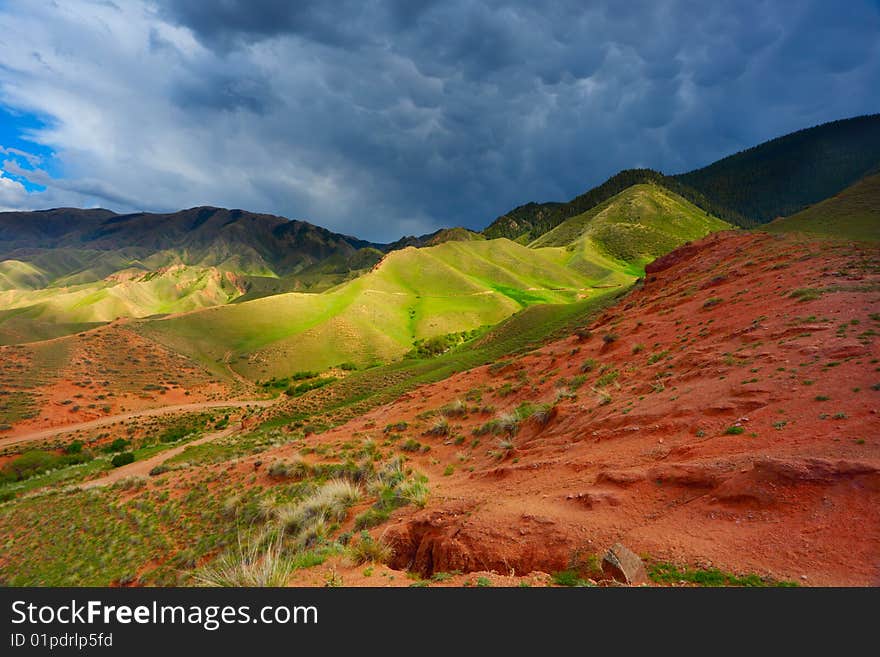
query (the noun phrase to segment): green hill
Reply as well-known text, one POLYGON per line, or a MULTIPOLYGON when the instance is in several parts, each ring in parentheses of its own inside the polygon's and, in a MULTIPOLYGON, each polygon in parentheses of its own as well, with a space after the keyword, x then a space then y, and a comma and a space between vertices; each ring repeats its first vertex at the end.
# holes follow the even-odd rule
POLYGON ((834 196, 791 216, 778 219, 765 226, 767 231, 774 232, 796 232, 849 239, 876 241, 880 240, 880 174, 876 174, 863 179, 834 196))
POLYGON ((568 264, 589 276, 599 276, 602 270, 618 271, 635 276, 641 275, 645 264, 670 251, 685 242, 700 238, 711 232, 731 228, 731 225, 707 213, 673 192, 657 184, 641 184, 632 186, 586 212, 568 219, 530 244, 533 248, 564 247, 570 255, 568 264))
POLYGON ((0 343, 20 341, 31 336, 55 336, 78 330, 82 325, 109 321, 119 317, 136 317, 182 312, 290 291, 319 291, 331 288, 370 270, 384 253, 367 242, 308 224, 270 215, 208 207, 201 207, 168 214, 137 213, 121 216, 107 210, 52 209, 43 212, 0 212, 0 343))
MULTIPOLYGON (((0 289, 0 344, 35 339, 42 336, 54 337, 79 330, 84 326, 111 321, 119 317, 143 317, 183 312, 228 303, 245 292, 242 281, 231 273, 212 268, 198 268, 178 265, 166 269, 147 272, 136 269, 121 271, 102 281, 61 287, 23 289, 19 280, 19 289, 0 289)), ((0 265, 0 272, 12 268, 15 261, 7 261, 0 265)))
POLYGON ((600 185, 578 196, 566 203, 527 203, 495 219, 482 233, 490 238, 504 237, 524 243, 529 243, 568 219, 587 212, 634 185, 645 184, 661 185, 687 200, 692 204, 715 216, 720 217, 731 223, 745 227, 753 225, 748 219, 713 202, 700 193, 677 180, 650 169, 632 169, 619 172, 600 185))
MULTIPOLYGON (((299 370, 321 370, 347 361, 361 365, 398 358, 413 348, 414 341, 462 332, 497 323, 525 307, 545 303, 569 303, 591 296, 595 280, 566 266, 568 257, 563 249, 529 249, 508 240, 454 241, 422 249, 408 248, 388 254, 371 272, 322 294, 288 293, 145 323, 139 328, 152 338, 215 367, 227 358, 235 370, 252 379, 283 376, 299 370)), ((617 273, 616 282, 629 283, 633 278, 617 273)))
POLYGON ((483 234, 472 231, 462 227, 453 227, 451 228, 443 228, 431 233, 420 236, 406 236, 386 246, 384 250, 389 251, 397 250, 411 246, 416 247, 434 246, 449 241, 467 241, 482 240, 487 238, 483 234))
POLYGON ((714 202, 764 224, 780 216, 788 216, 834 195, 880 167, 880 113, 827 123, 789 134, 766 142, 718 161, 703 168, 676 176, 680 182, 699 191, 714 202))

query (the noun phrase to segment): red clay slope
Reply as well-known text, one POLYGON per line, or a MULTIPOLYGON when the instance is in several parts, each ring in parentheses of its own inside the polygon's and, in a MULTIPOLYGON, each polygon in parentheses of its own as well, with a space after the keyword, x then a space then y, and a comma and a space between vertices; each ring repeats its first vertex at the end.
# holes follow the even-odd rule
POLYGON ((880 372, 876 335, 880 328, 880 250, 873 247, 729 231, 688 245, 652 264, 644 284, 595 322, 588 337, 573 336, 500 366, 479 368, 422 388, 349 424, 308 440, 334 447, 353 437, 387 441, 386 424, 409 422, 393 450, 410 438, 430 447, 430 451, 407 455, 413 467, 430 475, 431 498, 425 510, 403 509, 375 531, 395 546, 394 567, 429 573, 443 571, 551 572, 567 567, 575 554, 600 554, 616 541, 659 559, 821 585, 880 585, 880 372), (521 421, 515 436, 472 433, 479 427, 526 402, 551 404, 549 412, 521 421), (446 435, 426 433, 442 416, 425 417, 449 404, 446 435))

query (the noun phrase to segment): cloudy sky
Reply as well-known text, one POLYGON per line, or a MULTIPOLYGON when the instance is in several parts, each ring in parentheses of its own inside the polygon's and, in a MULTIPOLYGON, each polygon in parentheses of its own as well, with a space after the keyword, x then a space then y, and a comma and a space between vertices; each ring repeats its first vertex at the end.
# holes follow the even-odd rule
POLYGON ((530 200, 567 200, 623 168, 646 166, 673 173, 691 169, 774 136, 834 119, 880 111, 880 4, 877 0, 725 2, 660 0, 526 2, 427 0, 313 2, 277 0, 84 0, 30 1, 0 0, 0 208, 107 207, 117 211, 164 211, 205 204, 281 214, 384 242, 454 224, 480 228, 504 211, 530 200))

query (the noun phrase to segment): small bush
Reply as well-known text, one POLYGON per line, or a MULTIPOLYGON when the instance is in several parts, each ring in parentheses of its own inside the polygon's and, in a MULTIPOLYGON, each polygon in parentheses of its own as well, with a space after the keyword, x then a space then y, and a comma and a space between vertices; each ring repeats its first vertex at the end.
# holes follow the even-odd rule
POLYGON ((172 469, 167 465, 163 464, 159 464, 151 469, 149 472, 149 476, 158 476, 168 472, 172 469))
POLYGON ((80 440, 76 440, 68 444, 64 449, 64 453, 72 455, 77 454, 81 454, 83 450, 84 443, 80 440))
POLYGON ((608 385, 612 383, 618 379, 619 375, 619 370, 613 369, 603 374, 597 379, 596 384, 597 387, 603 387, 608 385))
POLYGON ((488 369, 489 374, 494 376, 499 373, 505 368, 510 365, 511 365, 512 361, 510 360, 502 360, 494 363, 489 366, 488 369))
POLYGON ((200 585, 214 587, 278 587, 286 585, 294 570, 294 564, 283 556, 282 538, 279 532, 278 537, 271 541, 265 549, 260 546, 261 541, 254 539, 243 541, 239 534, 237 548, 224 554, 208 567, 196 574, 196 580, 200 585))
POLYGON ((533 410, 530 419, 542 426, 548 424, 553 417, 556 411, 555 405, 541 404, 533 410))
POLYGON ((745 428, 739 425, 731 425, 725 429, 724 434, 729 435, 740 435, 745 432, 745 428))
POLYGON ((658 352, 650 355, 647 360, 648 364, 654 364, 660 360, 670 355, 668 350, 663 350, 665 351, 658 352))
POLYGON ((400 449, 407 452, 416 452, 420 450, 422 446, 419 442, 411 438, 410 438, 401 445, 400 449))
POLYGON ((447 421, 445 419, 437 420, 434 425, 425 432, 427 435, 436 436, 445 436, 450 434, 450 428, 447 421))
POLYGON ((429 489, 427 483, 427 479, 423 477, 419 477, 406 484, 401 487, 401 494, 406 501, 421 508, 426 505, 429 495, 429 489))
POLYGON ((299 478, 305 478, 311 474, 311 469, 309 465, 302 461, 298 460, 292 463, 284 460, 274 461, 268 468, 267 472, 270 477, 274 479, 299 478))
POLYGON ((114 489, 129 490, 138 490, 144 488, 147 482, 146 478, 142 476, 131 476, 118 480, 113 486, 114 489))
POLYGON ((354 525, 356 530, 361 530, 370 528, 381 524, 389 519, 391 511, 387 509, 379 509, 371 507, 356 517, 354 525))
POLYGON ((367 563, 387 563, 393 555, 391 547, 380 539, 374 539, 367 531, 362 531, 358 540, 349 546, 349 555, 356 565, 367 563))
POLYGON ((408 422, 399 422, 386 425, 383 431, 384 433, 399 432, 405 431, 408 427, 408 422))
POLYGON ((576 569, 570 569, 554 572, 551 577, 554 584, 559 586, 574 587, 579 587, 588 586, 588 582, 582 578, 576 569))
POLYGON ((288 396, 300 396, 310 391, 324 387, 337 381, 337 377, 325 377, 304 382, 290 387, 285 390, 285 394, 288 396))
POLYGON ((618 334, 610 332, 603 335, 603 342, 607 345, 616 342, 619 338, 618 334))
POLYGON ((119 467, 135 462, 135 456, 133 452, 123 452, 114 456, 111 460, 111 465, 114 467, 119 467))
POLYGON ((107 446, 106 451, 113 452, 121 452, 125 450, 129 445, 129 441, 122 438, 118 438, 114 440, 107 446))
POLYGON ((349 507, 360 499, 361 491, 357 485, 347 480, 337 479, 327 482, 320 488, 297 504, 279 508, 277 514, 282 526, 286 532, 296 535, 298 543, 302 546, 308 546, 327 534, 326 521, 340 521, 345 518, 349 507))
POLYGON ((300 371, 293 374, 289 377, 289 380, 296 381, 301 381, 308 380, 316 378, 320 376, 320 372, 314 371, 300 371))
POLYGON ((467 415, 467 407, 461 400, 457 399, 455 401, 445 405, 440 409, 440 413, 445 417, 450 418, 463 417, 467 415))

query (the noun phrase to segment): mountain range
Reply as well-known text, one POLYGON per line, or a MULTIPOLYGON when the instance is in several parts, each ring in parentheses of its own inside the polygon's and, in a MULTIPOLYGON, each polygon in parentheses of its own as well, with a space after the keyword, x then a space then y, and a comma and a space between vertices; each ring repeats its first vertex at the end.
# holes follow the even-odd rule
MULTIPOLYGON (((304 221, 234 209, 197 207, 172 213, 117 214, 109 210, 64 208, 41 211, 0 213, 0 344, 64 335, 121 317, 152 318, 277 297, 260 308, 275 304, 311 321, 293 324, 314 332, 316 323, 339 322, 366 300, 367 291, 397 286, 403 278, 390 282, 382 278, 405 259, 410 270, 431 270, 443 262, 443 281, 405 282, 405 290, 395 288, 394 299, 438 295, 457 300, 443 311, 464 320, 450 322, 436 317, 432 327, 415 320, 377 326, 384 346, 358 351, 363 360, 401 355, 417 340, 490 324, 535 302, 559 301, 559 293, 605 285, 621 285, 642 275, 645 264, 685 242, 717 230, 766 226, 768 230, 817 232, 870 240, 878 239, 877 201, 880 160, 880 114, 824 124, 777 138, 688 173, 670 176, 648 169, 625 170, 568 202, 530 202, 501 215, 479 232, 456 226, 382 245, 334 232, 304 221), (535 278, 523 265, 530 257, 551 275, 535 278), (497 304, 483 303, 474 311, 470 295, 499 295, 497 304), (492 273, 472 274, 488 266, 492 273)), ((330 360, 350 358, 356 349, 330 349, 330 360)), ((283 332, 286 340, 298 334, 290 324, 283 332)), ((423 311, 411 304, 408 311, 420 317, 423 311)))
POLYGON ((880 153, 874 116, 829 124, 773 140, 688 174, 669 176, 646 169, 625 170, 568 202, 529 203, 502 215, 480 232, 457 226, 380 245, 283 217, 210 207, 160 214, 63 209, 0 216, 0 585, 254 585, 477 586, 638 584, 685 586, 874 585, 878 580, 880 461, 877 420, 880 307, 880 153), (629 575, 606 566, 617 553, 628 554, 629 575))

